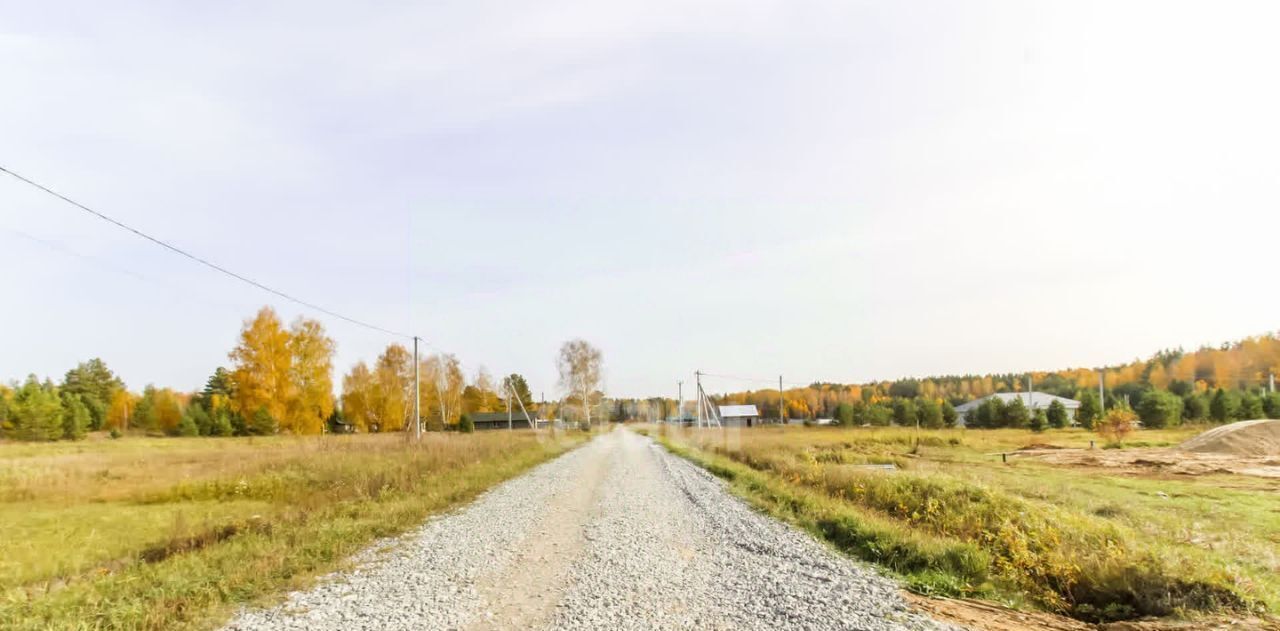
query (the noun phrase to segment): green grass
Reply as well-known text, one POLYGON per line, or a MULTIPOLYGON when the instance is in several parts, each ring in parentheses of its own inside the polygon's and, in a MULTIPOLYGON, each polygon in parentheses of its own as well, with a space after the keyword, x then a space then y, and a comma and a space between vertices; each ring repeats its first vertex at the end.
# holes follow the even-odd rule
POLYGON ((586 435, 539 435, 526 431, 426 435, 421 443, 406 442, 402 436, 279 437, 250 439, 127 439, 48 444, 0 444, 0 523, 6 524, 0 543, 0 627, 8 629, 171 629, 216 627, 239 604, 266 602, 342 565, 343 560, 379 537, 397 534, 421 522, 428 515, 465 502, 484 490, 580 443, 586 435))
MULTIPOLYGON (((734 490, 765 510, 806 528, 851 554, 894 570, 919 592, 978 597, 1068 614, 1087 621, 1280 608, 1280 560, 1277 556, 1280 513, 1275 504, 1275 483, 1222 475, 1181 479, 1147 478, 1095 469, 1058 467, 1019 457, 1003 464, 997 454, 1036 444, 1087 447, 1092 436, 1076 429, 1033 434, 1025 431, 938 430, 919 433, 908 429, 759 428, 747 430, 664 431, 660 438, 669 448, 729 480, 734 490), (857 464, 896 463, 899 471, 878 473, 857 464)), ((1143 443, 1171 445, 1198 431, 1196 427, 1142 433, 1143 443)))

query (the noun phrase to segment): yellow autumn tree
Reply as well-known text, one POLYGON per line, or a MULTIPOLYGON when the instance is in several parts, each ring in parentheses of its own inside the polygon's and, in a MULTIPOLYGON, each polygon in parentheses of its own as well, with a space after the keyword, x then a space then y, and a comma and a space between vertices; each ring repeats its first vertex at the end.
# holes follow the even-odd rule
POLYGON ((370 431, 397 431, 403 429, 411 413, 413 377, 413 357, 401 344, 392 344, 379 356, 374 369, 374 380, 373 395, 370 402, 371 418, 369 426, 370 431))
POLYGON ((332 413, 334 407, 333 394, 332 360, 335 352, 335 342, 325 334, 323 326, 316 320, 299 318, 292 324, 288 339, 288 347, 291 355, 289 399, 287 405, 287 412, 280 422, 281 430, 301 434, 318 434, 323 431, 324 423, 332 413))
POLYGON ((128 430, 130 424, 130 420, 140 397, 122 388, 113 392, 104 423, 104 429, 128 430))
POLYGON ((367 431, 377 422, 372 409, 373 400, 375 396, 375 379, 365 362, 359 361, 343 379, 342 409, 345 420, 360 431, 367 431))
POLYGON ((292 356, 290 345, 290 335, 273 309, 264 306, 253 319, 245 321, 238 346, 229 353, 229 358, 234 362, 233 377, 236 386, 232 404, 234 410, 246 418, 251 418, 260 409, 264 409, 277 421, 285 419, 294 395, 291 378, 292 356))

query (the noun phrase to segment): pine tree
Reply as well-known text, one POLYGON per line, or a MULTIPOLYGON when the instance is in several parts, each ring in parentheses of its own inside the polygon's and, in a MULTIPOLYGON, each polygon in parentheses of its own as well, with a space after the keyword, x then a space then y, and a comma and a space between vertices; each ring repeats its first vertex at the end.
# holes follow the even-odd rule
POLYGON ((1069 423, 1068 414, 1065 405, 1055 398, 1048 407, 1046 417, 1047 424, 1058 429, 1065 428, 1069 423))
POLYGON ((1076 421, 1083 428, 1090 431, 1094 426, 1095 422, 1101 417, 1102 410, 1098 396, 1092 389, 1085 389, 1080 396, 1080 405, 1076 413, 1076 421))
POLYGON ((62 417, 62 438, 73 440, 80 440, 86 436, 91 424, 91 418, 89 409, 84 403, 81 395, 63 393, 63 404, 62 417))
POLYGON ((64 435, 62 403, 56 387, 48 381, 41 383, 32 374, 14 393, 10 412, 13 429, 11 433, 17 440, 40 441, 50 441, 59 439, 64 435))

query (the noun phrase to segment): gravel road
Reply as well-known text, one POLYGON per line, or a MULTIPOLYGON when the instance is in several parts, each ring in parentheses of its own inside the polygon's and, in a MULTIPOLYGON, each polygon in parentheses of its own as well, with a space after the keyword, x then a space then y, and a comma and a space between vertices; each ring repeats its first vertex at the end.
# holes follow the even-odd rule
POLYGON ((727 493, 722 482, 643 437, 621 428, 497 487, 467 507, 433 519, 406 536, 380 542, 355 558, 355 569, 330 575, 309 591, 293 593, 277 608, 243 612, 226 627, 231 630, 340 629, 672 629, 950 629, 908 609, 893 583, 867 567, 840 556, 803 533, 757 513, 727 493))

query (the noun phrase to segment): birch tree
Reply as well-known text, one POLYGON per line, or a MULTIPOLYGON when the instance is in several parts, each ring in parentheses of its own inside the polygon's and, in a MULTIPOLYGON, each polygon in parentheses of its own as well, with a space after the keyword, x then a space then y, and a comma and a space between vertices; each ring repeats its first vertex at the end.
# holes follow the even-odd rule
POLYGON ((580 398, 586 423, 591 425, 591 395, 599 388, 602 375, 602 355, 600 351, 585 340, 577 339, 563 343, 557 361, 561 387, 569 394, 580 398))

